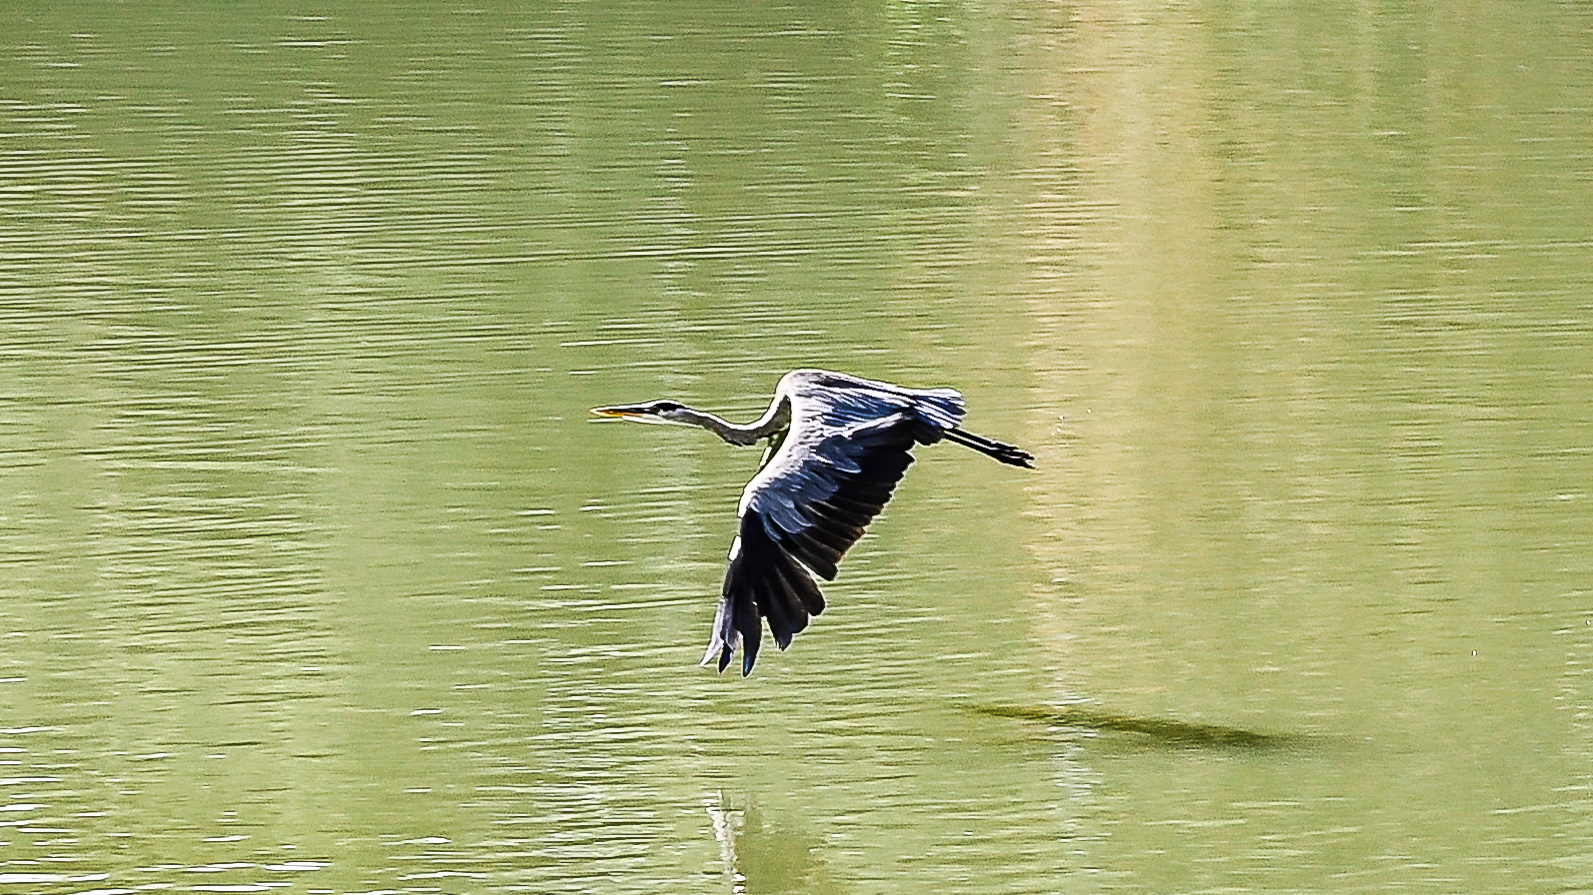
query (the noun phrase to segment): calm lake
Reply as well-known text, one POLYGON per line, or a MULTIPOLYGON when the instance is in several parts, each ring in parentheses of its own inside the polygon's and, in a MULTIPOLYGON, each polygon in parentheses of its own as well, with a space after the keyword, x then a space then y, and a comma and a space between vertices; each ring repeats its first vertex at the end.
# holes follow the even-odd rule
POLYGON ((1593 883, 1593 8, 1581 3, 723 3, 375 4, 21 4, 0 36, 0 892, 803 893, 1589 892, 1593 883), (969 430, 1031 449, 1037 469, 1017 470, 948 444, 928 448, 826 591, 830 607, 786 652, 767 649, 750 679, 701 668, 741 490, 760 458, 697 431, 596 422, 588 407, 669 397, 746 422, 761 414, 781 373, 805 365, 966 393, 969 430))

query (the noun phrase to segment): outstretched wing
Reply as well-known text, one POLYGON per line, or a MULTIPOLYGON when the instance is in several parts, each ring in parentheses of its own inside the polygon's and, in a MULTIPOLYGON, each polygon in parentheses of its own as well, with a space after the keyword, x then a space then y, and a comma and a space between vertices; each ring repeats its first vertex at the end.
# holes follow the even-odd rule
POLYGON ((763 619, 782 650, 825 606, 813 574, 833 580, 840 559, 882 510, 913 459, 909 451, 916 442, 931 443, 960 420, 964 411, 960 396, 952 390, 916 391, 820 371, 797 371, 782 380, 780 390, 791 403, 791 429, 782 446, 742 492, 739 533, 732 547, 713 638, 703 662, 726 669, 738 644, 743 648, 743 675, 750 673, 759 649, 763 619))

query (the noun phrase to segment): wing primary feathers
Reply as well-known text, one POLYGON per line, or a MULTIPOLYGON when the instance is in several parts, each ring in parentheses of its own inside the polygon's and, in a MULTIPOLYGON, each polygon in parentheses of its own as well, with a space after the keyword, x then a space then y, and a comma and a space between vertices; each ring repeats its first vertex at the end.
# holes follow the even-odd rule
POLYGON ((810 529, 788 535, 793 554, 803 565, 826 580, 833 580, 838 572, 838 564, 843 552, 821 543, 811 535, 816 530, 810 529))
POLYGON ((777 645, 783 649, 789 645, 794 635, 807 627, 810 616, 821 612, 824 605, 822 595, 809 573, 785 548, 770 538, 765 521, 754 511, 743 516, 737 544, 728 568, 713 638, 704 657, 704 665, 717 660, 721 672, 727 667, 738 644, 743 652, 743 675, 750 674, 760 648, 762 620, 766 620, 777 645))
MULTIPOLYGON (((739 534, 732 549, 712 638, 702 664, 727 669, 737 648, 742 651, 742 675, 750 675, 758 656, 764 622, 781 650, 826 607, 816 577, 833 581, 844 554, 861 538, 867 525, 883 510, 912 461, 912 446, 950 440, 1012 465, 1031 466, 1034 457, 1022 449, 959 429, 967 408, 959 392, 949 389, 916 390, 820 370, 797 370, 782 378, 773 406, 787 408, 789 429, 742 494, 739 534)), ((728 430, 727 441, 747 443, 730 436, 745 429, 718 421, 708 428, 728 430)), ((767 417, 754 426, 769 424, 774 417, 767 417)))

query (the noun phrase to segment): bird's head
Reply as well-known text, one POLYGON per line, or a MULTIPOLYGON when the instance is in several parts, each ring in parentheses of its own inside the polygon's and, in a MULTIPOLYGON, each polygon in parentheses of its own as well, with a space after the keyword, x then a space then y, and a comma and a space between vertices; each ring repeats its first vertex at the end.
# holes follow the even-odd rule
POLYGON ((673 401, 661 400, 645 404, 613 406, 593 408, 591 412, 597 416, 624 419, 645 423, 696 426, 697 415, 685 406, 673 401))

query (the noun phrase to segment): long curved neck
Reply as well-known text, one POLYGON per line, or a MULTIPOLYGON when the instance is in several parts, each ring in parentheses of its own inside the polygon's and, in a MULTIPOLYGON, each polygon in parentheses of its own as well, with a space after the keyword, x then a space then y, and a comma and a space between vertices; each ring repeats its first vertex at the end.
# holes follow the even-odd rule
POLYGON ((790 421, 790 403, 784 396, 777 396, 766 413, 759 420, 747 425, 735 424, 713 414, 689 408, 681 408, 676 415, 683 422, 699 426, 712 432, 728 443, 736 445, 753 445, 762 439, 788 428, 790 421))

